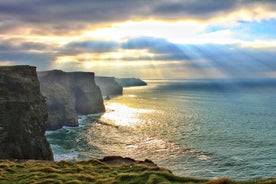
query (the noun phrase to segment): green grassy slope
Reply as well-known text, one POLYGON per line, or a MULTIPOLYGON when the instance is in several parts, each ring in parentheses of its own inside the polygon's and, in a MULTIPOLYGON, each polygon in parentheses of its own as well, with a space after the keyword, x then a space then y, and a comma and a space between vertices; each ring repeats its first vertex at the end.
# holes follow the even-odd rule
POLYGON ((254 181, 247 181, 239 182, 224 178, 213 180, 199 179, 176 176, 166 169, 158 167, 154 165, 136 162, 122 162, 121 164, 115 163, 107 163, 97 160, 93 160, 74 162, 70 162, 62 161, 58 162, 42 161, 33 161, 19 162, 3 160, 0 163, 0 183, 35 183, 40 184, 45 183, 69 183, 73 184, 84 183, 123 183, 128 184, 133 183, 152 183, 150 184, 159 183, 208 183, 213 184, 242 183, 271 184, 276 183, 276 178, 254 181))

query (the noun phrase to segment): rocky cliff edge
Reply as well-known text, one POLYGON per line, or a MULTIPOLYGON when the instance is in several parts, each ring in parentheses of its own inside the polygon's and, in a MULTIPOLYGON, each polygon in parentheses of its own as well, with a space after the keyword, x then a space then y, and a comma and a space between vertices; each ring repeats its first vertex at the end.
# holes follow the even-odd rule
POLYGON ((37 78, 36 67, 28 66, 2 66, 0 69, 0 159, 26 159, 49 160, 53 160, 53 154, 49 144, 45 136, 45 122, 47 119, 47 110, 45 98, 41 95, 39 82, 37 78))
POLYGON ((78 121, 77 114, 84 114, 82 115, 104 112, 105 110, 101 93, 100 88, 95 84, 94 73, 90 72, 64 72, 60 70, 53 70, 51 71, 38 72, 39 80, 41 84, 41 88, 42 94, 47 97, 47 104, 49 116, 46 125, 46 130, 55 130, 61 128, 64 126, 78 126, 78 121))

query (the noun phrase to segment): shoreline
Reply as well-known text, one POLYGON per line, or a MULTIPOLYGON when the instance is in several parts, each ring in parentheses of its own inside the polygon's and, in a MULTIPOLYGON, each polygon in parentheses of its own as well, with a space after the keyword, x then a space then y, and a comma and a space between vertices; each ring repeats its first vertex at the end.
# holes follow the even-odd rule
MULTIPOLYGON (((225 172, 220 174, 218 173, 219 175, 213 177, 218 177, 218 178, 226 176, 230 177, 236 180, 243 180, 256 179, 263 178, 274 177, 274 175, 262 175, 261 172, 258 173, 257 169, 256 171, 257 175, 255 176, 251 175, 247 175, 246 173, 241 174, 239 177, 232 176, 234 175, 229 175, 225 174, 225 172)), ((185 173, 181 173, 174 170, 175 168, 169 166, 165 164, 165 165, 161 163, 161 164, 156 160, 152 158, 149 159, 151 159, 156 163, 158 163, 158 165, 162 166, 174 171, 175 174, 186 176, 186 175, 194 177, 203 177, 200 175, 196 175, 198 176, 193 175, 189 175, 189 169, 188 165, 187 168, 187 172, 185 173)), ((139 158, 134 158, 137 159, 143 159, 146 157, 141 157, 139 158)), ((117 155, 119 155, 126 156, 126 155, 118 153, 117 155)), ((207 176, 203 176, 206 178, 211 178, 214 176, 209 177, 207 176)), ((226 170, 228 169, 226 168, 222 168, 226 170)), ((112 103, 113 100, 109 101, 112 103)), ((123 95, 127 95, 129 94, 125 94, 123 95)), ((100 157, 96 157, 94 158, 98 158, 100 157)), ((102 156, 104 156, 103 154, 102 156)), ((93 158, 92 156, 91 158, 93 158)))

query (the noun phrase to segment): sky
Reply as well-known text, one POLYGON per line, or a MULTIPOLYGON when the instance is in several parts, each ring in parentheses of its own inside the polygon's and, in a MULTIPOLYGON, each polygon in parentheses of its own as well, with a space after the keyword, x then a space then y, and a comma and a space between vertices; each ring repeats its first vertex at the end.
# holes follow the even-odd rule
POLYGON ((60 69, 66 71, 88 71, 95 72, 97 76, 139 77, 145 79, 175 78, 179 79, 194 78, 276 78, 276 0, 153 0, 46 0, 0 0, 0 65, 35 65, 39 71, 45 70, 60 69))

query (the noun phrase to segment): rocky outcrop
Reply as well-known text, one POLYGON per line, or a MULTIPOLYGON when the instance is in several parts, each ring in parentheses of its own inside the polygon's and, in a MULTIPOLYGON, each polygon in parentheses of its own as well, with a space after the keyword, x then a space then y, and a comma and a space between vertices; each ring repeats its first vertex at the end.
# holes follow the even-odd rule
POLYGON ((95 79, 96 83, 100 88, 102 92, 103 97, 104 96, 121 95, 122 95, 123 91, 123 89, 121 85, 120 85, 116 82, 114 77, 104 77, 96 76, 95 79))
POLYGON ((155 163, 148 159, 146 159, 143 161, 138 161, 128 157, 114 156, 107 156, 102 159, 100 159, 100 161, 105 163, 114 165, 129 164, 143 164, 151 166, 158 167, 155 163))
POLYGON ((100 89, 95 83, 94 77, 94 73, 90 72, 64 72, 60 70, 54 70, 52 71, 39 72, 39 79, 41 83, 41 90, 43 94, 47 97, 47 103, 49 116, 46 125, 47 130, 55 130, 63 127, 64 126, 78 126, 78 121, 77 114, 84 114, 82 115, 104 112, 105 110, 101 93, 100 89))
POLYGON ((143 86, 147 85, 147 83, 140 79, 136 78, 115 78, 115 81, 120 85, 124 87, 139 86, 143 86))
POLYGON ((40 90, 39 82, 37 78, 36 68, 31 66, 6 66, 4 67, 0 67, 0 159, 26 159, 49 160, 53 160, 53 154, 49 144, 45 136, 45 122, 47 119, 47 110, 45 98, 41 95, 40 90))

